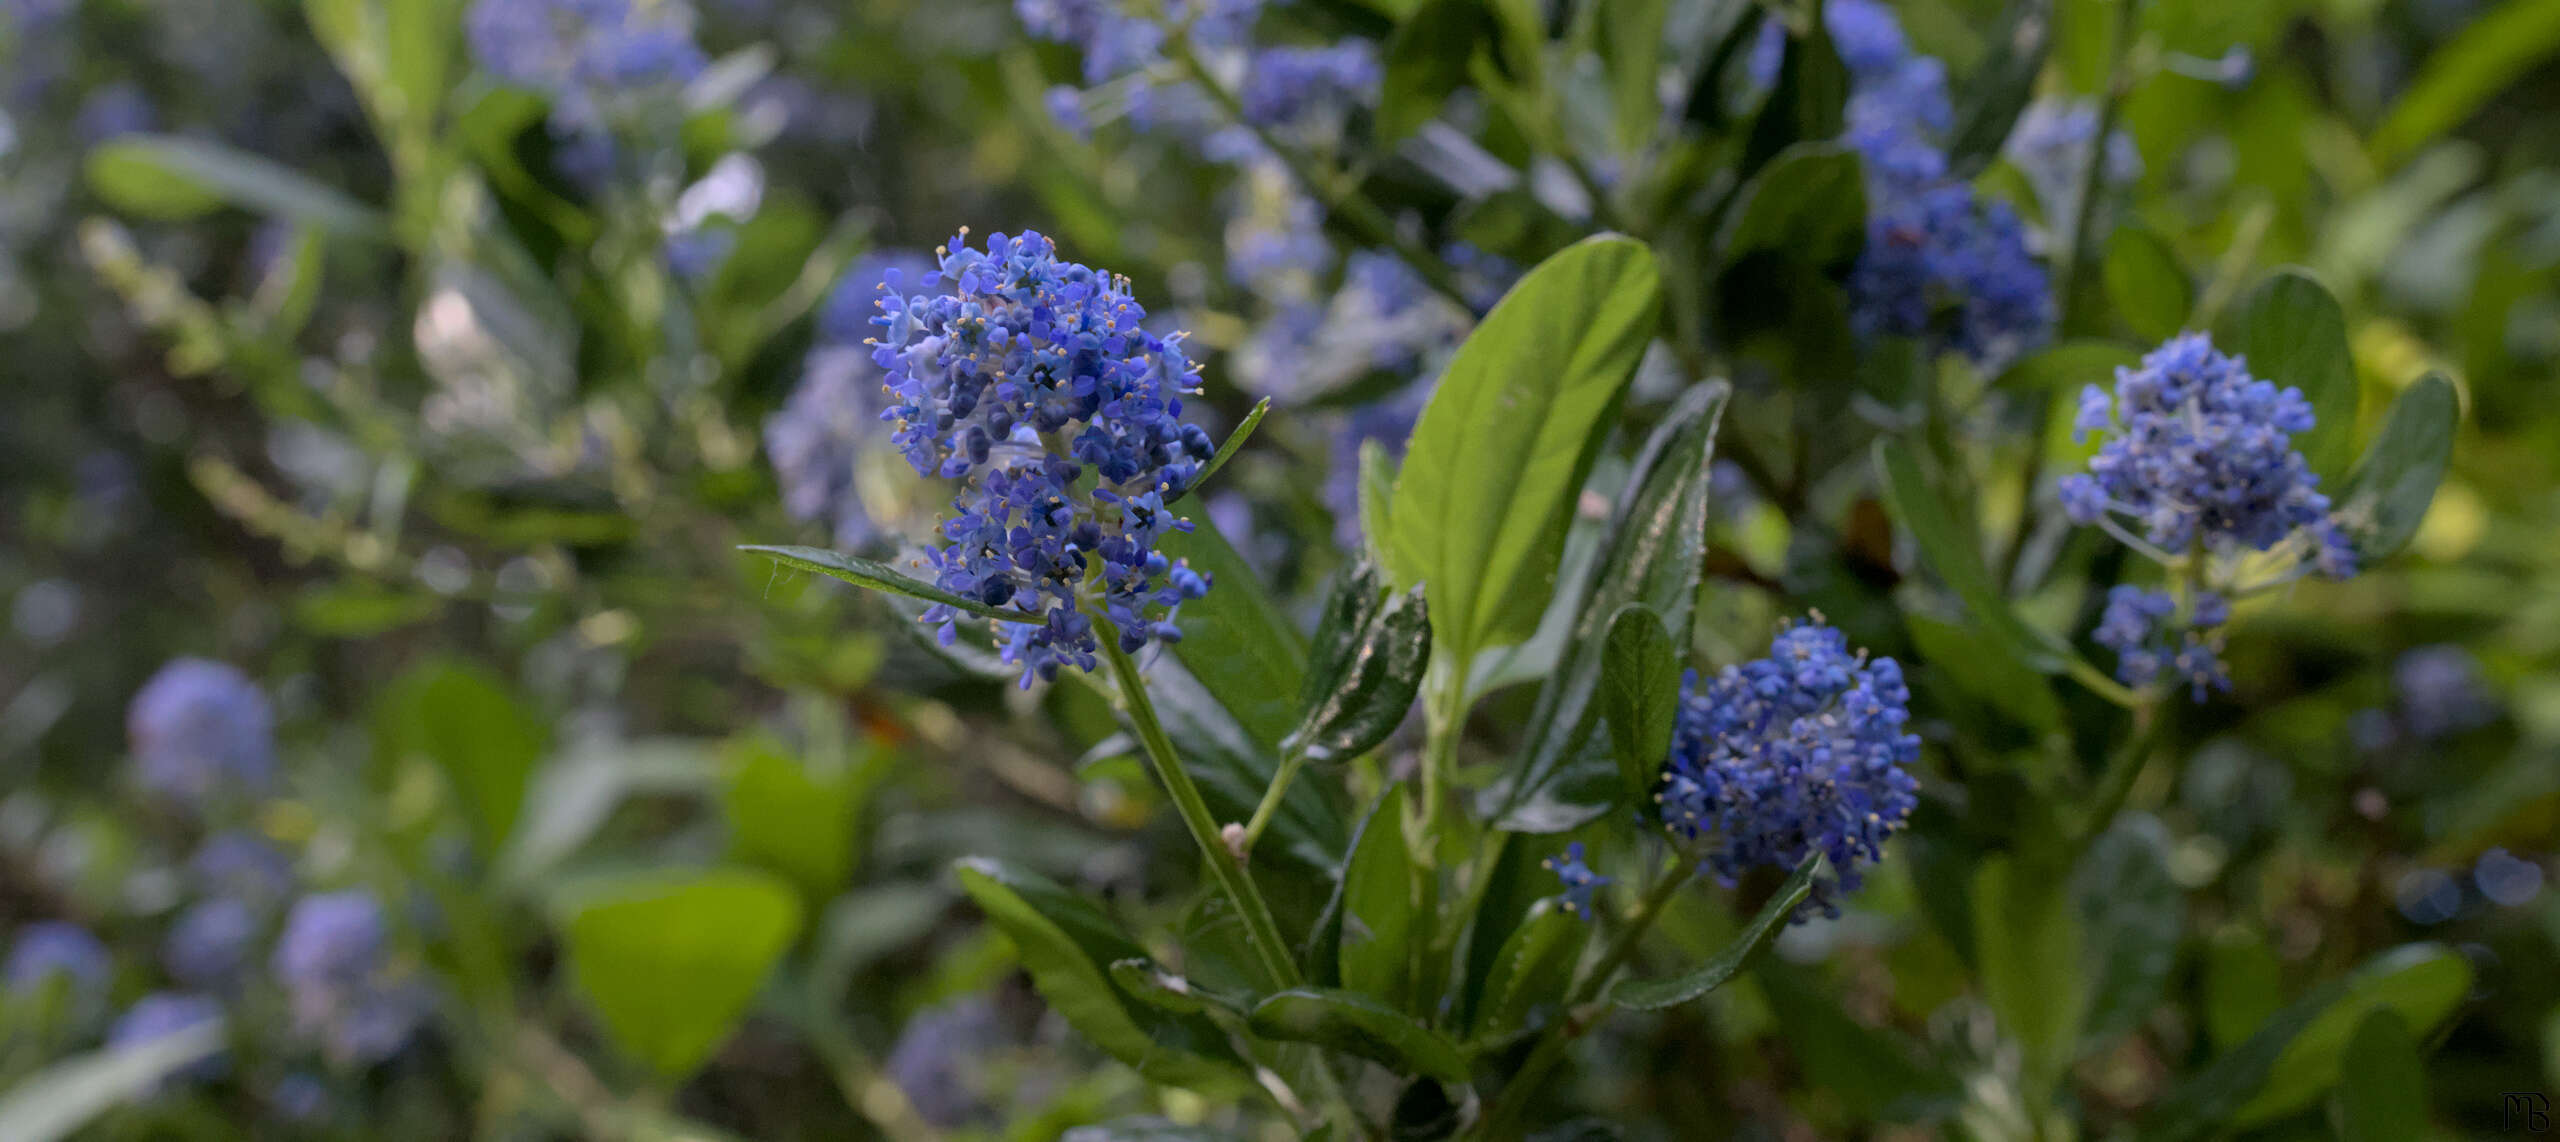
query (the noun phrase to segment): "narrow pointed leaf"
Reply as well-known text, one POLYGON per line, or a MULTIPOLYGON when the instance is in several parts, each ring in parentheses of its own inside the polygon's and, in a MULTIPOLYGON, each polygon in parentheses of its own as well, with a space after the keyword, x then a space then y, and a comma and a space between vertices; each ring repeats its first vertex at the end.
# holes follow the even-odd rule
POLYGON ((1493 960, 1485 982, 1473 1028, 1478 1037, 1492 1037, 1543 1026, 1562 1004, 1581 953, 1591 934, 1591 925, 1583 918, 1548 901, 1541 901, 1509 936, 1493 960))
POLYGON ((1012 622, 1036 621, 1036 617, 1015 610, 993 607, 904 574, 880 562, 814 547, 794 546, 741 545, 741 551, 764 555, 787 567, 829 576, 858 586, 948 606, 976 617, 1012 622))
POLYGON ((1676 651, 1660 618, 1648 607, 1636 602, 1621 609, 1611 623, 1604 647, 1601 695, 1602 706, 1626 795, 1632 800, 1648 795, 1669 751, 1679 704, 1681 671, 1676 651))
POLYGON ((1338 977, 1345 988, 1402 1004, 1410 983, 1415 919, 1413 862, 1403 822, 1404 787, 1391 788, 1365 828, 1344 869, 1338 977))
POLYGON ((1894 517, 1912 534, 1925 561, 1969 609, 1993 647, 2040 673, 2058 673, 2063 662, 2051 639, 2027 627, 2015 614, 2003 593, 1997 588, 1972 530, 1962 525, 1924 474, 1910 444, 1899 438, 1878 439, 1874 452, 1878 478, 1894 517))
POLYGON ((1454 1043, 1401 1012, 1361 992, 1317 988, 1296 988, 1270 995, 1257 1004, 1249 1016, 1249 1025, 1256 1034, 1269 1038, 1308 1043, 1379 1062, 1404 1073, 1421 1075, 1452 1083, 1467 1081, 1466 1061, 1454 1043))
POLYGON ((227 1039, 224 1021, 216 1020, 126 1046, 106 1048, 78 1055, 26 1075, 0 1095, 0 1137, 16 1142, 52 1142, 70 1137, 98 1116, 144 1097, 173 1074, 221 1052, 227 1039))
POLYGON ((1813 879, 1821 859, 1819 854, 1805 858, 1729 946, 1688 972, 1667 979, 1648 981, 1622 980, 1611 989, 1610 998, 1620 1006, 1652 1011, 1681 1004, 1708 994, 1742 972, 1791 923, 1796 911, 1810 895, 1813 879))
POLYGON ((1207 483, 1218 471, 1224 467, 1251 437, 1270 407, 1271 401, 1268 396, 1257 403, 1229 434, 1210 459, 1195 475, 1190 483, 1164 500, 1168 506, 1179 502, 1207 483))
POLYGON ((1393 732, 1411 709, 1429 663, 1431 638, 1424 587, 1418 586, 1389 600, 1367 625, 1358 643, 1353 646, 1332 689, 1317 701, 1283 745, 1317 762, 1339 762, 1373 749, 1393 732))

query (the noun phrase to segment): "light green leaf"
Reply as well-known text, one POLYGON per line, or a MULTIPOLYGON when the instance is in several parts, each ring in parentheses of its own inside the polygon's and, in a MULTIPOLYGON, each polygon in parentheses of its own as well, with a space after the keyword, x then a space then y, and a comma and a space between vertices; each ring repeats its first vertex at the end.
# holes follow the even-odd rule
POLYGON ((2387 168, 2422 146, 2446 136, 2496 95, 2560 49, 2560 6, 2545 0, 2507 0, 2495 10, 2467 21, 2449 41, 2429 55, 2373 136, 2370 146, 2376 163, 2387 168))
POLYGON ((374 723, 376 747, 386 761, 422 754, 443 773, 458 795, 475 842, 483 855, 495 854, 514 832, 534 769, 548 747, 548 729, 515 701, 504 685, 481 670, 457 661, 435 661, 416 667, 393 683, 376 705, 374 723))
POLYGON ((1819 853, 1805 858, 1727 947, 1689 971, 1667 979, 1650 981, 1622 980, 1610 990, 1612 1000, 1622 1006, 1651 1010, 1670 1007, 1704 996, 1743 972, 1786 928, 1811 892, 1813 879, 1822 861, 1819 853))
POLYGON ((1651 138, 1662 117, 1661 68, 1668 0, 1601 0, 1596 13, 1597 50, 1608 78, 1618 147, 1627 152, 1639 151, 1651 138))
POLYGON ((728 1038, 801 928, 802 908, 789 886, 764 873, 734 867, 689 872, 631 874, 583 887, 564 902, 558 922, 573 980, 620 1048, 664 1077, 677 1080, 697 1069, 728 1038))
POLYGON ((1628 798, 1634 802, 1650 794, 1670 747, 1680 700, 1681 666, 1667 630, 1656 613, 1639 602, 1622 607, 1610 624, 1603 650, 1601 705, 1628 798))
POLYGON ((175 1073, 221 1052, 226 1045, 226 1023, 216 1020, 122 1047, 110 1047, 69 1058, 28 1075, 0 1095, 0 1137, 15 1142, 55 1142, 69 1137, 100 1115, 144 1097, 175 1073))
POLYGON ((2360 556, 2370 560, 2385 558, 2402 550, 2417 531, 2448 466, 2460 415, 2459 399, 2452 384, 2440 375, 2430 374, 2409 387, 2394 402, 2375 441, 2345 481, 2337 497, 2337 513, 2355 538, 2360 556))
POLYGON ((2026 356, 2005 370, 1995 382, 1998 387, 2021 393, 2051 392, 2073 397, 2085 385, 2093 384, 2112 389, 2115 368, 2135 365, 2141 356, 2137 350, 2112 342, 2086 339, 2061 342, 2026 356))
POLYGON ((2128 224, 2117 227, 2108 243, 2102 267, 2107 292, 2119 315, 2136 334, 2149 341, 2164 340, 2182 330, 2193 305, 2193 286, 2170 246, 2158 234, 2138 225, 2128 224))
POLYGON ((1391 503, 1398 466, 1379 439, 1371 438, 1362 441, 1358 454, 1358 512, 1363 544, 1362 556, 1383 568, 1391 565, 1391 503))
POLYGON ((1255 1033, 1268 1038, 1311 1043, 1385 1064, 1403 1073, 1423 1075, 1453 1084, 1467 1081, 1465 1058, 1453 1043, 1399 1011, 1359 991, 1296 987, 1264 998, 1251 1011, 1248 1024, 1255 1033))
POLYGON ((2424 1137, 2427 1132, 2425 1081, 2420 1053, 2404 1019, 2393 1009, 2375 1009, 2358 1026, 2349 1041, 2341 1063, 2341 1079, 2333 1099, 2333 1112, 2341 1142, 2406 1142, 2424 1137))
POLYGON ((1414 955, 1412 939, 1415 930, 1414 869, 1403 821, 1404 788, 1400 785, 1390 789, 1365 826, 1344 870, 1338 977, 1345 988, 1381 998, 1390 1004, 1403 1005, 1408 998, 1414 955))
POLYGON ((1986 999, 2003 1027, 2025 1047, 2030 1078, 2042 1084, 2056 1080, 2075 1052, 2086 1007, 2085 981, 2081 977, 2082 935, 2079 916, 2066 879, 2042 874, 2004 855, 1985 858, 1976 866, 1972 893, 1977 961, 1986 999))
POLYGON ((1660 273, 1644 244, 1606 234, 1579 242, 1530 270, 1462 344, 1417 423, 1392 499, 1392 569, 1402 585, 1428 581, 1435 641, 1453 662, 1470 662, 1476 651, 1529 634, 1546 604, 1569 513, 1625 387, 1654 332, 1660 304, 1660 273))
POLYGON ((828 576, 863 587, 944 605, 976 617, 1011 622, 1034 621, 1035 617, 1014 610, 994 607, 903 574, 879 562, 819 548, 799 546, 740 545, 739 550, 764 555, 785 566, 828 576))
POLYGON ((2239 301, 2225 319, 2218 347, 2244 357, 2252 374, 2282 387, 2298 387, 2314 412, 2314 428, 2292 439, 2314 473, 2331 482, 2343 475, 2350 459, 2358 412, 2358 386, 2342 308, 2332 295, 2305 270, 2290 268, 2275 271, 2239 301))
POLYGON ((186 137, 146 135, 122 137, 90 151, 85 169, 92 188, 115 207, 149 218, 176 221, 197 217, 225 203, 285 220, 314 226, 346 237, 379 238, 387 235, 387 223, 378 211, 278 163, 205 140, 186 137))
POLYGON ((822 903, 834 897, 850 876, 856 852, 859 807, 868 789, 861 773, 848 768, 820 776, 769 739, 747 738, 730 745, 721 800, 730 832, 729 851, 732 859, 776 873, 794 883, 809 902, 822 903))

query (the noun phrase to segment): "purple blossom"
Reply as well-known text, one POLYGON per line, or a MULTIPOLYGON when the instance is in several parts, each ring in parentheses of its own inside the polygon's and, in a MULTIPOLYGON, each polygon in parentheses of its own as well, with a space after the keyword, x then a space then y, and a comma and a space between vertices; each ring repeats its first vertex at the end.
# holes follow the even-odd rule
POLYGON ((2219 628, 2229 620, 2229 605, 2220 595, 2200 592, 2182 616, 2178 600, 2169 593, 2122 584, 2112 588, 2093 639, 2118 654, 2117 678, 2130 687, 2146 688, 2165 676, 2188 683, 2194 700, 2201 701, 2212 691, 2229 689, 2231 683, 2219 656, 2223 641, 2219 628))
POLYGON ((1369 42, 1355 39, 1324 47, 1277 47, 1260 50, 1250 57, 1240 100, 1247 122, 1274 127, 1299 120, 1319 111, 1359 105, 1373 99, 1384 73, 1369 42))
MULTIPOLYGON (((224 1014, 220 1002, 207 995, 164 991, 147 994, 138 1000, 117 1019, 108 1031, 106 1043, 113 1048, 139 1045, 221 1020, 224 1014)), ((220 1077, 226 1060, 219 1052, 176 1071, 173 1077, 194 1080, 206 1080, 220 1077)))
POLYGON ((162 962, 172 979, 193 988, 222 989, 237 980, 248 963, 259 925, 256 913, 244 900, 219 896, 195 903, 177 916, 162 944, 162 962))
POLYGON ((884 406, 880 373, 864 344, 884 282, 925 280, 934 270, 924 256, 904 251, 878 251, 859 260, 842 275, 819 310, 816 341, 804 363, 802 377, 783 407, 766 419, 763 439, 787 510, 795 519, 827 522, 839 547, 858 548, 872 542, 879 530, 857 486, 857 468, 863 455, 878 444, 877 428, 884 406))
POLYGON ((1595 920, 1594 895, 1597 889, 1613 882, 1612 878, 1597 874, 1586 864, 1584 847, 1581 842, 1572 842, 1562 854, 1544 859, 1541 866, 1554 873, 1561 882, 1560 900, 1563 908, 1587 920, 1595 920))
POLYGON ((2492 847, 2481 854, 2474 868, 2473 879, 2482 896, 2497 904, 2507 907, 2522 907, 2538 896, 2544 885, 2545 873, 2541 862, 2516 857, 2503 847, 2492 847))
POLYGON ((225 663, 182 657, 165 665, 133 698, 127 712, 128 733, 139 779, 148 790, 192 805, 229 791, 252 796, 265 792, 272 783, 276 764, 273 715, 266 696, 246 674, 225 663))
POLYGON ((317 1042, 334 1061, 351 1066, 371 1065, 398 1053, 427 1014, 427 995, 417 983, 393 975, 387 965, 388 938, 383 912, 372 896, 359 890, 306 896, 294 906, 275 945, 270 970, 287 993, 296 1033, 317 1042))
POLYGON ((2477 661, 2465 649, 2449 643, 2414 648, 2401 656, 2393 667, 2392 682, 2403 726, 2419 740, 2437 740, 2484 726, 2497 719, 2497 706, 2482 677, 2477 661))
POLYGON ((11 991, 26 992, 41 988, 57 977, 65 979, 75 994, 93 996, 104 992, 112 965, 107 948, 84 927, 65 921, 39 921, 19 929, 0 977, 11 991))
POLYGON ((1817 620, 1784 628, 1772 640, 1769 656, 1726 668, 1710 680, 1689 672, 1657 799, 1663 823, 1675 838, 1700 850, 1706 867, 1728 885, 1754 867, 1789 869, 1817 851, 1827 858, 1830 872, 1817 880, 1806 908, 1836 915, 1838 897, 1861 883, 1861 865, 1881 859, 1883 845, 1915 809, 1917 784, 1908 769, 1918 758, 1919 738, 1905 731, 1909 693, 1895 660, 1851 651, 1844 635, 1817 620))

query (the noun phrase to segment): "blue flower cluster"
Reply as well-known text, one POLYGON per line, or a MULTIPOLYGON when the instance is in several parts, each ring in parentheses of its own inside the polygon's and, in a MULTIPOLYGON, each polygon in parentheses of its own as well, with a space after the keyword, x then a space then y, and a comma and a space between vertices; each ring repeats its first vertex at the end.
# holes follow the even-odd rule
POLYGON ((611 139, 614 121, 633 100, 662 96, 699 75, 708 62, 693 39, 687 9, 674 0, 476 0, 466 17, 466 33, 477 63, 500 81, 543 93, 551 99, 549 131, 566 148, 560 158, 565 170, 589 182, 601 181, 611 169, 615 153, 611 139))
POLYGON ((2136 689, 2150 686, 2164 675, 2187 682, 2195 699, 2201 701, 2212 691, 2230 689, 2230 680, 2219 656, 2223 642, 2219 628, 2229 620, 2229 603, 2220 594, 2199 591, 2182 616, 2178 599, 2169 592, 2119 584, 2111 589, 2093 639, 2118 654, 2117 678, 2136 689))
MULTIPOLYGON (((2032 102, 2020 116, 2002 152, 2025 177, 2042 208, 2048 247, 2072 240, 2066 231, 2077 216, 2080 187, 2101 117, 2094 103, 2047 97, 2032 102)), ((2119 129, 2109 134, 2099 170, 2103 185, 2117 188, 2139 178, 2144 168, 2140 154, 2129 135, 2119 129)))
POLYGON ((2249 552, 2281 553, 2332 578, 2346 578, 2356 570, 2355 554, 2345 534, 2330 518, 2330 502, 2290 438, 2313 427, 2313 412, 2299 390, 2250 376, 2244 360, 2220 353, 2204 333, 2176 335, 2143 358, 2138 368, 2118 368, 2114 392, 2090 384, 2080 397, 2076 428, 2081 438, 2106 437, 2085 473, 2066 477, 2058 486, 2065 510, 2077 523, 2101 525, 2158 560, 2176 562, 2191 552, 2225 559, 2249 552), (2124 516, 2142 529, 2139 539, 2123 530, 2113 517, 2124 516))
POLYGON ((63 980, 76 1000, 91 1002, 102 996, 108 982, 112 964, 106 947, 84 927, 65 921, 38 921, 19 929, 4 967, 0 967, 0 979, 12 993, 26 993, 52 986, 55 979, 63 980))
MULTIPOLYGON (((106 1037, 108 1045, 118 1047, 138 1045, 220 1020, 224 1016, 220 1002, 207 995, 181 992, 153 992, 135 1001, 113 1024, 106 1037)), ((223 1055, 215 1054, 181 1069, 173 1077, 202 1080, 219 1077, 226 1063, 223 1055)))
POLYGON ((272 784, 275 766, 274 719, 267 697, 247 675, 226 663, 181 657, 166 664, 128 704, 127 727, 138 780, 149 791, 194 807, 219 796, 248 797, 262 793, 272 784))
POLYGON ((1246 121, 1260 125, 1276 125, 1299 121, 1324 110, 1338 111, 1366 103, 1383 83, 1383 69, 1367 40, 1350 39, 1325 47, 1273 47, 1257 51, 1250 59, 1240 99, 1246 121))
POLYGON ((380 905, 364 891, 346 891, 308 895, 295 904, 275 945, 270 966, 275 979, 286 990, 296 1032, 319 1043, 334 1062, 361 1067, 390 1057, 404 1046, 428 1012, 428 997, 422 985, 393 973, 388 961, 386 926, 380 905))
POLYGON ((856 480, 861 458, 877 444, 877 430, 883 408, 881 375, 865 345, 881 288, 894 271, 900 280, 923 281, 934 272, 933 264, 919 253, 892 251, 875 253, 855 262, 839 279, 818 313, 815 343, 804 363, 802 377, 784 405, 764 423, 764 440, 786 509, 795 520, 827 522, 837 545, 851 550, 871 543, 880 532, 856 480))
MULTIPOLYGON (((940 252, 940 292, 900 295, 894 280, 883 287, 874 360, 885 373, 895 445, 919 474, 964 481, 942 530, 946 544, 925 553, 941 587, 1024 616, 1004 625, 1006 661, 1020 663, 1024 681, 1054 677, 1062 663, 1093 670, 1098 646, 1087 607, 1096 606, 1119 631, 1119 647, 1128 652, 1181 637, 1173 616, 1180 603, 1206 594, 1210 580, 1157 550, 1165 536, 1193 526, 1167 509, 1165 499, 1186 489, 1214 450, 1205 430, 1182 420, 1182 395, 1191 390, 1193 370, 1176 336, 1160 337, 1143 329, 1145 310, 1129 295, 1126 281, 1058 258, 1051 240, 1031 232, 989 235, 983 253, 956 240, 940 252)), ((939 604, 925 612, 947 645, 955 637, 959 612, 939 604)))
POLYGON ((1184 43, 1223 84, 1236 88, 1246 122, 1261 128, 1308 129, 1336 125, 1347 110, 1376 100, 1384 71, 1369 40, 1351 38, 1320 45, 1258 45, 1251 39, 1267 0, 1173 0, 1163 6, 1161 20, 1147 13, 1155 7, 1116 0, 1016 0, 1016 14, 1034 36, 1075 47, 1082 53, 1085 90, 1055 89, 1047 97, 1052 112, 1073 130, 1089 131, 1098 111, 1124 112, 1138 126, 1172 128, 1230 154, 1257 149, 1248 140, 1229 136, 1185 71, 1173 65, 1167 44, 1173 29, 1182 29, 1184 43))
POLYGON ((2393 688, 2401 722, 2410 735, 2422 741, 2434 741, 2487 725, 2497 719, 2498 707, 2483 678, 2476 658, 2456 644, 2438 644, 2411 649, 2396 661, 2392 674, 2393 688))
MULTIPOLYGON (((1954 119, 1943 63, 1911 52, 1893 10, 1878 0, 1833 0, 1823 6, 1825 27, 1852 80, 1844 140, 1865 159, 1868 203, 1867 241, 1848 280, 1853 329, 1862 336, 1927 337, 1937 349, 1958 351, 1985 369, 1995 369, 2048 339, 2053 318, 2048 275, 2028 250, 2026 226, 2006 204, 1984 198, 1952 175, 1941 141, 1954 119)), ((1766 24, 1749 66, 1763 87, 1775 81, 1781 60, 1783 33, 1775 23, 1766 24)))
POLYGON ((1657 794, 1662 823, 1677 839, 1702 847, 1705 866, 1727 884, 1754 867, 1789 869, 1816 851, 1826 856, 1831 872, 1817 880, 1806 907, 1836 915, 1838 897, 1861 883, 1860 866, 1880 859, 1885 841, 1903 825, 1917 804, 1917 782, 1907 768, 1918 759, 1919 739, 1907 731, 1909 693, 1895 660, 1851 651, 1843 634, 1816 619, 1788 626, 1772 639, 1769 656, 1727 668, 1703 683, 1694 670, 1686 677, 1673 742, 1657 794))
POLYGON ((1556 874, 1561 882, 1560 900, 1563 909, 1589 920, 1595 919, 1594 894, 1597 889, 1612 882, 1612 878, 1595 873, 1586 863, 1584 845, 1580 842, 1572 842, 1562 854, 1544 859, 1541 866, 1556 874))

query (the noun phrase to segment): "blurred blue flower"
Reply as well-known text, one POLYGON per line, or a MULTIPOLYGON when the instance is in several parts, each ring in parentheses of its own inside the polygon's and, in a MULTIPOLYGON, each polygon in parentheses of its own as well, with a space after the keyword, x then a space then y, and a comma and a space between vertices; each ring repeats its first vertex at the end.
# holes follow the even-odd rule
MULTIPOLYGON (((2101 114, 2093 101, 2048 97, 2036 99, 2022 112, 2002 151, 2028 181, 2041 204, 2049 243, 2069 242, 2066 231, 2077 214, 2078 195, 2101 114)), ((2102 186, 2121 187, 2139 178, 2144 168, 2140 154, 2128 133, 2118 129, 2109 135, 2100 170, 2102 186)))
POLYGON ((1725 669, 1704 684, 1694 670, 1686 676, 1672 747, 1657 796, 1664 825, 1678 840, 1704 846, 1704 865, 1728 885, 1755 866, 1789 870, 1811 853, 1824 853, 1831 871, 1817 880, 1805 909, 1837 914, 1837 898, 1861 884, 1861 865, 1881 858, 1883 845, 1916 807, 1917 782, 1907 768, 1918 759, 1919 738, 1905 731, 1910 696, 1896 660, 1850 651, 1844 634, 1817 619, 1787 626, 1772 639, 1769 656, 1725 669))
POLYGON ((23 993, 41 988, 57 977, 66 981, 76 995, 94 996, 105 991, 112 963, 107 948, 84 927, 65 921, 41 921, 26 925, 18 931, 1 977, 11 991, 23 993))
POLYGON ((2210 691, 2229 690, 2231 683, 2218 654, 2223 644, 2219 628, 2229 620, 2228 602, 2212 592, 2200 592, 2182 619, 2178 600, 2167 591, 2149 590, 2130 585, 2113 586, 2093 639, 2118 654, 2117 678, 2130 687, 2149 687, 2164 674, 2187 683, 2195 700, 2202 701, 2210 691))
POLYGON ((389 1058, 403 1047, 427 1014, 427 996, 420 985, 392 976, 387 964, 387 932, 382 910, 372 896, 359 890, 306 896, 294 906, 275 945, 271 965, 276 981, 287 990, 296 1033, 320 1043, 331 1059, 344 1065, 363 1066, 389 1058))
POLYGON ((2187 333, 2172 338, 2144 357, 2139 368, 2118 368, 2114 394, 2092 384, 2083 390, 2076 426, 2082 440, 2093 434, 2106 438, 2086 473, 2065 477, 2059 489, 2064 507, 2075 523, 2100 525, 2136 548, 2166 563, 2194 550, 2217 558, 2269 552, 2335 579, 2355 573, 2355 552, 2329 514, 2330 503, 2290 438, 2313 427, 2313 412, 2299 390, 2252 377, 2242 360, 2219 353, 2203 333, 2187 333), (2140 526, 2138 539, 2116 523, 2119 515, 2140 526))
POLYGON ((179 658, 165 665, 132 699, 127 712, 127 728, 140 782, 148 790, 191 804, 225 793, 253 796, 264 792, 272 783, 275 766, 274 720, 267 697, 247 675, 229 664, 194 658, 179 658))
MULTIPOLYGON (((164 991, 150 993, 135 1001, 112 1025, 105 1040, 110 1047, 127 1047, 145 1043, 223 1019, 222 1004, 207 995, 164 991)), ((194 1080, 208 1080, 221 1076, 227 1058, 217 1053, 173 1072, 173 1077, 194 1080)))
POLYGON ((1239 98, 1247 122, 1269 126, 1296 121, 1318 110, 1346 108, 1368 102, 1382 82, 1383 70, 1368 41, 1354 39, 1323 47, 1273 47, 1252 54, 1239 98))
POLYGON ((946 1131, 993 1120, 994 1112, 988 1098, 991 1077, 987 1057, 1009 1041, 996 1005, 984 996, 972 996, 914 1014, 901 1028, 882 1069, 925 1121, 946 1131))
POLYGON ((2463 897, 2459 883, 2443 870, 2420 868, 2406 873, 2395 883, 2394 896, 2396 906, 2403 916, 2412 923, 2424 926, 2438 925, 2452 920, 2459 912, 2463 897))
POLYGON ((2436 740, 2493 723, 2498 713, 2496 702, 2488 690, 2477 662, 2466 649, 2454 644, 2436 644, 2413 649, 2400 656, 2393 668, 2392 679, 2401 721, 2410 734, 2422 741, 2436 740))
POLYGON ((923 282, 932 272, 932 263, 917 253, 881 250, 858 260, 842 275, 818 311, 816 341, 806 359, 801 378, 783 407, 766 419, 763 439, 787 510, 794 519, 827 522, 838 546, 853 550, 872 542, 878 530, 857 487, 856 469, 863 454, 879 445, 878 427, 887 404, 881 386, 881 374, 864 344, 885 281, 923 282))
POLYGON ((1554 873, 1561 882, 1560 900, 1563 908, 1580 916, 1587 921, 1596 920, 1594 894, 1597 889, 1612 882, 1612 878, 1597 874, 1586 864, 1584 845, 1578 841, 1570 844, 1563 853, 1542 860, 1542 867, 1554 873))
POLYGON ((293 889, 294 881, 290 858, 269 843, 249 833, 234 831, 215 834, 201 842, 189 862, 189 874, 196 887, 205 894, 238 898, 262 910, 280 904, 293 889))
MULTIPOLYGON (((1029 231, 1017 237, 991 234, 982 253, 956 241, 942 252, 938 293, 901 295, 884 286, 876 360, 892 394, 893 442, 919 474, 964 481, 942 530, 947 545, 925 552, 939 586, 1025 616, 1004 626, 1006 661, 1021 664, 1024 686, 1066 664, 1092 670, 1098 649, 1087 605, 1097 606, 1117 627, 1124 652, 1180 638, 1173 610, 1210 589, 1208 579, 1156 550, 1163 537, 1192 527, 1167 509, 1164 498, 1184 491, 1214 450, 1205 430, 1183 421, 1181 399, 1194 382, 1178 336, 1160 337, 1141 328, 1146 315, 1122 279, 1057 259, 1052 241, 1029 231)), ((924 613, 946 644, 956 638, 960 612, 939 604, 924 613)))
POLYGON ((2475 865, 2473 879, 2482 896, 2497 904, 2507 907, 2522 907, 2538 896, 2544 885, 2545 871, 2539 862, 2516 857, 2503 847, 2493 847, 2482 853, 2475 865))
POLYGON ((198 902, 179 914, 163 941, 162 962, 172 979, 197 989, 220 990, 235 982, 249 962, 252 945, 258 934, 258 918, 248 903, 237 898, 219 897, 198 902))
POLYGON ((277 1080, 267 1093, 267 1102, 284 1120, 300 1123, 318 1122, 328 1116, 332 1100, 327 1084, 313 1073, 296 1071, 277 1080))
POLYGON ((610 175, 615 152, 610 134, 620 110, 634 100, 664 99, 700 74, 708 62, 693 40, 688 9, 672 0, 644 4, 629 0, 475 0, 465 19, 467 37, 477 63, 501 82, 542 93, 551 99, 549 129, 561 148, 554 161, 573 178, 594 186, 610 175))
MULTIPOLYGON (((1829 0, 1823 7, 1824 25, 1837 54, 1855 82, 1887 73, 1904 62, 1909 53, 1903 31, 1891 8, 1880 0, 1829 0)), ((1777 82, 1788 31, 1777 19, 1764 19, 1745 68, 1754 87, 1766 88, 1777 82)))
POLYGON ((91 91, 75 115, 73 132, 85 144, 94 145, 127 135, 146 133, 154 130, 158 122, 157 111, 137 84, 127 81, 119 81, 91 91))

